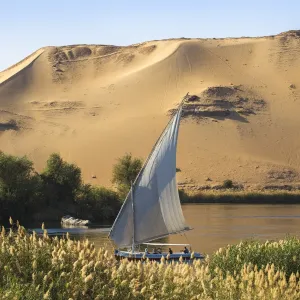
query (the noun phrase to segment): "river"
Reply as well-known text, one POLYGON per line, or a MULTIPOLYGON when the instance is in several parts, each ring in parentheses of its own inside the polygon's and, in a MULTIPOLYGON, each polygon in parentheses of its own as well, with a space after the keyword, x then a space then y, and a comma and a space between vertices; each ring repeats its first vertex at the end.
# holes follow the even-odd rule
MULTIPOLYGON (((191 243, 193 251, 209 254, 228 244, 238 243, 242 239, 256 238, 262 240, 284 238, 287 234, 294 235, 298 235, 300 226, 300 205, 267 205, 263 204, 259 205, 237 204, 185 204, 182 207, 186 222, 193 230, 189 231, 184 235, 173 235, 164 239, 163 243, 191 243)), ((104 246, 112 250, 112 245, 107 237, 111 224, 93 226, 89 228, 61 228, 59 224, 45 223, 49 234, 59 235, 64 234, 68 231, 71 237, 77 239, 83 239, 87 238, 94 243, 96 247, 104 246)), ((31 229, 41 230, 32 225, 31 229)))

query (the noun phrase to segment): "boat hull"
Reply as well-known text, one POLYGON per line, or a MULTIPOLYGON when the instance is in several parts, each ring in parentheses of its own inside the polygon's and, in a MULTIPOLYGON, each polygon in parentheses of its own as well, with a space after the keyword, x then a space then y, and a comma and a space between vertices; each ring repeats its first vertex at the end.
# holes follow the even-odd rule
POLYGON ((69 216, 63 216, 61 220, 61 224, 67 226, 71 226, 75 227, 80 226, 85 226, 90 225, 90 221, 88 220, 83 220, 74 218, 68 215, 69 216))
POLYGON ((146 254, 143 252, 134 252, 134 253, 127 251, 121 251, 115 250, 115 251, 114 255, 117 260, 127 259, 130 261, 144 261, 148 260, 152 261, 156 261, 160 262, 163 256, 166 260, 171 261, 178 261, 182 258, 183 261, 189 261, 202 259, 206 258, 203 255, 197 252, 194 252, 193 255, 190 253, 179 253, 167 254, 169 253, 156 254, 150 253, 146 254))

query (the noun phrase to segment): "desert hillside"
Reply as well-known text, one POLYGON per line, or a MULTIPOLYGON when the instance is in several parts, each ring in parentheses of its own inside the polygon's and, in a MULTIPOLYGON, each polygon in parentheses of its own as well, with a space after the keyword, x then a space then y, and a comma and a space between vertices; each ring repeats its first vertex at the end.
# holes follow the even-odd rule
POLYGON ((0 73, 0 150, 15 155, 26 155, 34 161, 37 169, 41 169, 50 153, 59 152, 67 160, 79 165, 87 182, 110 185, 112 167, 117 158, 128 152, 145 159, 173 111, 186 93, 193 95, 186 104, 179 134, 177 167, 181 170, 178 174, 179 183, 193 189, 206 185, 214 186, 226 179, 230 179, 249 188, 264 186, 300 185, 300 31, 289 31, 275 36, 252 38, 200 39, 174 39, 148 42, 124 47, 101 45, 74 45, 59 47, 43 47, 8 69, 0 73))

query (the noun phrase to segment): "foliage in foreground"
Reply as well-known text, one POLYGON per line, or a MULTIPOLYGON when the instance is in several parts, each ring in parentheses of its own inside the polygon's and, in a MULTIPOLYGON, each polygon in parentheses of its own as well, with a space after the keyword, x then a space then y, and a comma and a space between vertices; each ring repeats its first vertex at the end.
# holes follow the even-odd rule
MULTIPOLYGON (((87 241, 77 241, 70 240, 67 235, 66 239, 49 238, 45 229, 42 237, 27 234, 23 228, 19 226, 16 234, 11 231, 7 234, 3 228, 0 239, 0 299, 123 299, 248 299, 300 299, 300 292, 299 273, 293 274, 284 273, 285 266, 296 263, 294 259, 279 260, 278 265, 268 264, 261 269, 251 263, 247 257, 247 264, 242 261, 232 270, 226 271, 226 267, 231 265, 226 262, 227 250, 220 250, 210 258, 203 262, 195 261, 190 265, 182 263, 171 264, 164 260, 159 263, 154 262, 136 263, 126 261, 118 262, 103 249, 96 250, 94 246, 87 241), (221 264, 224 259, 226 264, 221 264)), ((272 243, 266 243, 264 246, 269 257, 276 255, 277 247, 272 243)), ((294 247, 289 246, 290 241, 288 239, 278 243, 287 250, 294 251, 294 247)), ((252 252, 261 251, 253 246, 252 252)), ((247 256, 238 258, 242 260, 247 256)), ((300 258, 296 256, 296 261, 300 258)))
POLYGON ((275 272, 279 271, 283 271, 288 277, 300 271, 300 240, 295 237, 287 237, 286 239, 278 241, 267 241, 263 243, 257 240, 249 240, 243 241, 236 245, 228 245, 227 247, 221 248, 210 258, 210 269, 213 270, 218 267, 225 275, 227 271, 232 275, 243 267, 245 263, 251 263, 259 269, 263 269, 268 265, 273 265, 275 272))

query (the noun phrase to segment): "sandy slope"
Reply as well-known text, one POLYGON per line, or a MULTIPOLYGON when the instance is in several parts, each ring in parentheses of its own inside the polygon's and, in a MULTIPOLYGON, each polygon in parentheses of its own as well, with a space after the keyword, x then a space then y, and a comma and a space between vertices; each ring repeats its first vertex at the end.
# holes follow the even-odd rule
POLYGON ((178 148, 178 166, 181 170, 178 176, 180 182, 194 186, 209 184, 215 185, 229 178, 247 186, 293 184, 300 182, 299 172, 300 164, 300 79, 299 75, 300 61, 300 33, 289 32, 273 37, 229 39, 209 39, 153 41, 125 47, 94 45, 82 45, 59 47, 47 47, 39 50, 18 64, 0 73, 0 149, 11 154, 28 155, 40 170, 51 151, 59 151, 65 159, 77 163, 82 169, 86 181, 110 185, 111 170, 116 158, 130 151, 136 156, 146 157, 169 118, 169 110, 174 109, 182 97, 188 92, 193 95, 198 95, 200 99, 186 106, 186 113, 181 125, 178 148), (223 86, 217 90, 211 87, 223 86), (213 181, 206 181, 208 177, 213 181))

